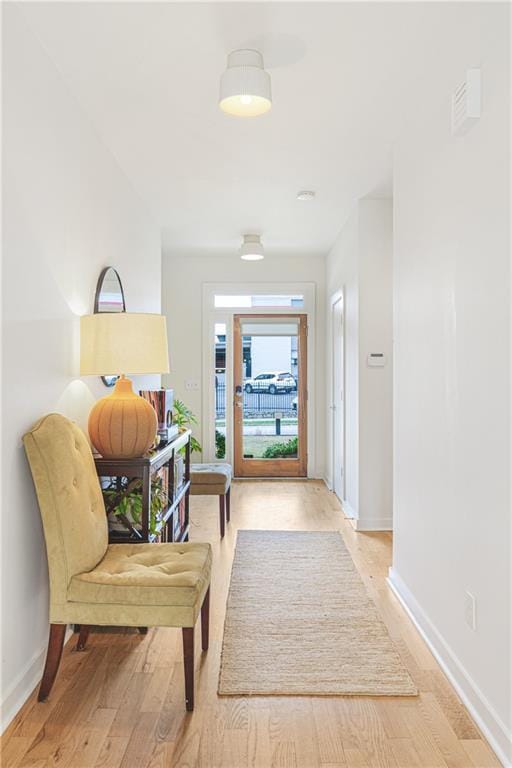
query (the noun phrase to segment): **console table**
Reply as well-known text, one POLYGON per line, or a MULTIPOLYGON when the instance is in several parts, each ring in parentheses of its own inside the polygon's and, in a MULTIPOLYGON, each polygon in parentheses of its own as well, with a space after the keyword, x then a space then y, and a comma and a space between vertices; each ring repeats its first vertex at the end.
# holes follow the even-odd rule
POLYGON ((186 430, 165 446, 157 449, 140 458, 126 459, 107 459, 100 457, 95 458, 96 470, 101 482, 101 478, 118 478, 119 498, 123 497, 120 478, 137 479, 142 480, 142 502, 141 527, 125 520, 126 534, 118 532, 110 532, 109 537, 110 543, 119 542, 149 542, 156 541, 177 542, 188 541, 189 533, 190 451, 191 430, 186 430), (151 483, 151 477, 163 467, 167 467, 168 502, 159 517, 156 533, 150 533, 151 483), (175 489, 175 463, 177 452, 184 448, 185 450, 183 482, 175 489), (184 503, 184 519, 181 525, 177 526, 180 502, 184 503))

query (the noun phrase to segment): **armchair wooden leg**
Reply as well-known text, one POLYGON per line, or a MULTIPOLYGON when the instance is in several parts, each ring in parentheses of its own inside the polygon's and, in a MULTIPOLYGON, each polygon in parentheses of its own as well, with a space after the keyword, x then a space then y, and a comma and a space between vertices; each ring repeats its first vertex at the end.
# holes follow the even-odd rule
POLYGON ((226 493, 226 519, 229 524, 230 521, 230 496, 231 488, 229 487, 226 493))
POLYGON ((185 699, 187 711, 193 711, 194 707, 194 627, 182 627, 183 645, 184 665, 185 687, 185 699))
POLYGON ((225 534, 225 495, 219 495, 219 507, 220 529, 220 535, 222 539, 225 534))
POLYGON ((90 631, 90 625, 81 625, 80 627, 79 636, 77 641, 76 650, 81 651, 85 650, 86 645, 90 631))
POLYGON ((210 586, 205 595, 201 609, 201 628, 202 650, 207 652, 209 645, 209 615, 210 593, 210 586))
POLYGON ((49 640, 45 666, 43 676, 38 695, 38 701, 45 701, 49 695, 53 685, 59 666, 61 658, 67 624, 51 624, 50 629, 49 640))

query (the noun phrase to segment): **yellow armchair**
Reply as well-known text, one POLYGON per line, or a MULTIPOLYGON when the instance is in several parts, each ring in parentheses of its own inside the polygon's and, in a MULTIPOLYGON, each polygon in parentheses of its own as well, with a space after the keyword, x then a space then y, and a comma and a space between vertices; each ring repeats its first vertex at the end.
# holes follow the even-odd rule
POLYGON ((208 649, 209 595, 212 554, 208 543, 144 544, 108 544, 108 528, 103 498, 90 447, 83 433, 75 424, 59 414, 49 414, 36 423, 23 439, 33 478, 42 518, 48 561, 50 588, 50 633, 46 662, 38 697, 40 702, 48 698, 59 667, 67 623, 81 624, 77 650, 84 650, 91 625, 144 627, 159 626, 182 627, 183 640, 186 708, 192 712, 194 704, 194 627, 201 611, 202 649, 208 649))

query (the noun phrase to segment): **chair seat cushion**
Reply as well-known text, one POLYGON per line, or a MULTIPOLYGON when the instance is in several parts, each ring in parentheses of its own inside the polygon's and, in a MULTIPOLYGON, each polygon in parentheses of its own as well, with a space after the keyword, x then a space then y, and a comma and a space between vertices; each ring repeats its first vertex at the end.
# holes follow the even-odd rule
MULTIPOLYGON (((230 464, 205 464, 192 464, 190 473, 191 481, 191 493, 198 493, 194 490, 194 486, 216 486, 214 491, 212 487, 211 493, 226 493, 230 486, 232 473, 230 464)), ((201 493, 208 493, 208 490, 202 490, 201 493)))
POLYGON ((212 555, 210 545, 206 543, 150 543, 146 544, 110 544, 105 556, 93 570, 73 576, 68 588, 68 600, 74 602, 147 606, 179 606, 194 607, 200 604, 210 581, 212 555))

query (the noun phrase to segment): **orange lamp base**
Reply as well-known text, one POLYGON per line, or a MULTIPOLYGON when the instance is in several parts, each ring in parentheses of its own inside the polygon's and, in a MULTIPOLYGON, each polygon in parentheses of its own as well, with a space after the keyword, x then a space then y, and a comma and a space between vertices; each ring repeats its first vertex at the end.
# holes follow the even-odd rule
POLYGON ((89 416, 88 425, 89 435, 92 443, 99 453, 105 458, 133 458, 143 456, 154 443, 158 426, 156 412, 149 402, 135 393, 132 388, 131 380, 122 376, 116 383, 113 393, 99 400, 94 406, 89 416))

